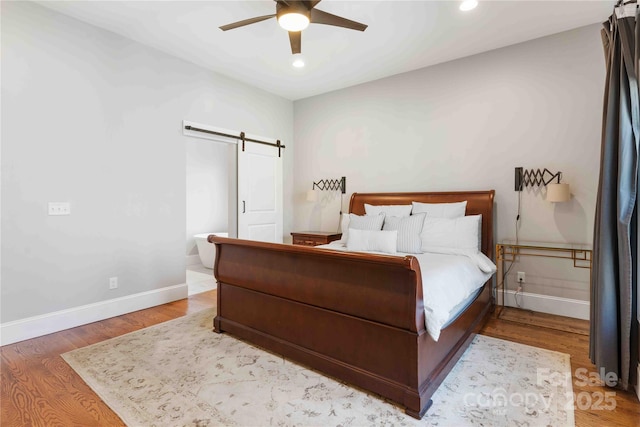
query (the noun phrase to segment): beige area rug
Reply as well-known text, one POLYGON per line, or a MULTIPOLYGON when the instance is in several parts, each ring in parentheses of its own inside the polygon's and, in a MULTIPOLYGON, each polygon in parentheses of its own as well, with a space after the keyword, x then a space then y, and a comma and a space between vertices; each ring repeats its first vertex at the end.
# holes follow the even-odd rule
POLYGON ((347 426, 379 425, 438 426, 574 426, 574 420, 569 355, 478 335, 432 398, 433 405, 421 421, 408 416, 398 407, 376 396, 349 386, 226 335, 212 332, 213 308, 204 311, 66 353, 62 357, 129 426, 258 426, 262 425, 347 426))

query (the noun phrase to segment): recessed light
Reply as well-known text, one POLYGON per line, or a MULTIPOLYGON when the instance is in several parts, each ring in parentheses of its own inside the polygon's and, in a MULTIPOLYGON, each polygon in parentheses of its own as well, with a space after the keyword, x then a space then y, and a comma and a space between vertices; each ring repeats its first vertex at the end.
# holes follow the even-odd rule
POLYGON ((462 11, 469 11, 477 7, 479 1, 475 0, 464 0, 458 8, 462 11))
POLYGON ((295 54, 293 55, 292 66, 296 68, 301 68, 305 66, 305 64, 304 57, 301 55, 303 54, 295 54))

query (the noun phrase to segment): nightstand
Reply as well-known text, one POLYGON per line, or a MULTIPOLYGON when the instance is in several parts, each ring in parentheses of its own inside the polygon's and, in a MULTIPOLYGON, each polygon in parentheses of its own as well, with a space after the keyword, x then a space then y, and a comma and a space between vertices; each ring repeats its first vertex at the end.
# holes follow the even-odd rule
POLYGON ((326 244, 341 238, 342 234, 333 232, 307 231, 302 231, 300 232, 291 232, 293 239, 293 244, 295 245, 314 246, 326 244))

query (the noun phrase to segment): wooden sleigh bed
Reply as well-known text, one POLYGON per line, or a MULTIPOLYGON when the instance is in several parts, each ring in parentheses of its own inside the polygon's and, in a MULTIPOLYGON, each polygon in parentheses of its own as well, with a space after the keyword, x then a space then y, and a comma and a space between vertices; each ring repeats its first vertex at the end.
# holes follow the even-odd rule
MULTIPOLYGON (((217 315, 214 320, 214 331, 225 332, 351 384, 376 393, 401 405, 409 415, 420 419, 431 405, 430 398, 460 357, 493 308, 491 280, 487 281, 475 299, 458 317, 442 330, 437 342, 426 332, 423 296, 420 267, 416 258, 344 252, 300 246, 259 242, 210 236, 209 241, 216 244, 215 275, 218 281, 217 300, 217 315)), ((494 190, 469 192, 352 194, 349 212, 361 215, 365 213, 364 204, 381 205, 409 204, 413 201, 432 203, 467 201, 466 215, 482 214, 482 252, 491 259, 493 254, 493 208, 494 190)))

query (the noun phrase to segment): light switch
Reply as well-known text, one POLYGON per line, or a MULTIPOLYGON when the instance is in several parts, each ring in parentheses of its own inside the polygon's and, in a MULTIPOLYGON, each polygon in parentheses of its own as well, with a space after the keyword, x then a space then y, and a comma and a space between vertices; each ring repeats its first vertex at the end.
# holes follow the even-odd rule
POLYGON ((48 215, 70 215, 70 203, 68 202, 49 202, 48 205, 48 215))

